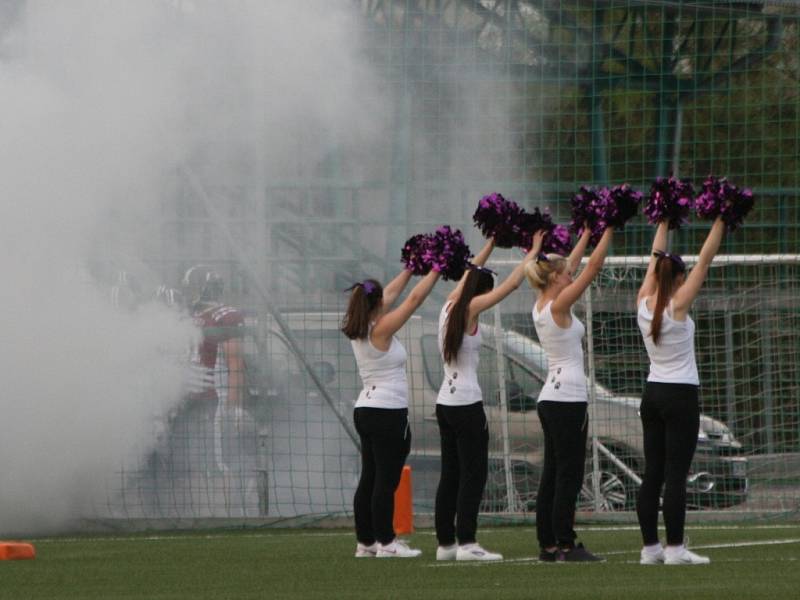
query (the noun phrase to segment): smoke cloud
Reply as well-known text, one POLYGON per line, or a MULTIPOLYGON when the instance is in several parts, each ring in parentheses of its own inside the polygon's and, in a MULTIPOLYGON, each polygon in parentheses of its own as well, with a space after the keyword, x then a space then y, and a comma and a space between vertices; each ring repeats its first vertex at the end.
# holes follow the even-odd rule
POLYGON ((30 1, 2 15, 8 20, 0 30, 0 110, 3 138, 0 148, 0 271, 5 277, 0 308, 5 316, 0 412, 0 534, 56 531, 73 525, 73 520, 101 508, 122 465, 136 463, 151 434, 153 419, 179 401, 183 370, 172 357, 183 355, 198 333, 175 313, 148 300, 161 277, 148 262, 158 212, 180 170, 189 167, 205 181, 238 181, 261 169, 261 177, 290 175, 316 163, 331 144, 357 145, 378 135, 380 96, 358 57, 349 14, 340 4, 323 1, 285 2, 197 2, 174 0, 87 1, 30 1), (119 307, 109 301, 110 274, 121 268, 136 274, 141 292, 135 306, 119 307), (315 145, 304 144, 300 159, 293 143, 314 139, 315 145))
MULTIPOLYGON (((484 180, 505 180, 514 176, 510 91, 483 82, 471 47, 435 55, 423 38, 406 40, 408 61, 417 66, 440 65, 444 74, 397 70, 398 50, 374 39, 375 56, 365 50, 364 23, 350 0, 9 0, 0 9, 0 269, 6 279, 0 294, 5 338, 0 355, 0 535, 40 533, 76 528, 76 519, 118 513, 113 499, 124 482, 123 470, 140 468, 155 442, 154 424, 179 404, 184 377, 183 359, 199 332, 175 312, 151 300, 157 284, 176 285, 184 263, 200 257, 170 255, 164 249, 164 206, 174 204, 187 172, 209 195, 189 199, 202 214, 204 201, 220 201, 219 214, 228 215, 238 200, 225 196, 241 188, 241 202, 266 202, 265 211, 293 216, 295 196, 264 198, 264 184, 319 175, 320 166, 335 153, 337 175, 354 180, 410 182, 408 210, 393 211, 390 190, 362 190, 362 220, 390 224, 398 215, 410 222, 468 222, 484 180), (116 273, 124 270, 138 285, 117 303, 110 301, 116 273), (395 152, 411 157, 399 171, 395 152)), ((291 457, 280 463, 281 437, 273 436, 274 489, 269 491, 279 513, 346 509, 355 479, 356 460, 334 417, 308 389, 306 405, 273 399, 273 416, 303 431, 320 431, 320 439, 291 436, 291 457), (319 473, 311 467, 334 460, 319 473)), ((356 242, 380 257, 393 251, 404 224, 363 227, 356 242)), ((253 237, 260 230, 252 226, 239 240, 249 256, 259 247, 253 237)), ((342 241, 331 239, 293 239, 327 249, 342 241)), ((207 253, 224 261, 232 258, 224 242, 207 253)))

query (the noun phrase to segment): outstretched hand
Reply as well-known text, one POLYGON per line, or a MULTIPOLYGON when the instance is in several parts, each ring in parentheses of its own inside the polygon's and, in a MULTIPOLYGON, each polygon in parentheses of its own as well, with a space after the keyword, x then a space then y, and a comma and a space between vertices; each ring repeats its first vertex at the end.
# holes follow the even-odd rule
POLYGON ((539 229, 534 233, 533 238, 532 250, 536 250, 537 254, 541 250, 544 240, 548 234, 544 229, 539 229))
POLYGON ((542 251, 544 240, 549 233, 541 229, 537 229, 534 233, 532 237, 532 244, 530 248, 525 256, 524 260, 526 260, 534 258, 542 251))

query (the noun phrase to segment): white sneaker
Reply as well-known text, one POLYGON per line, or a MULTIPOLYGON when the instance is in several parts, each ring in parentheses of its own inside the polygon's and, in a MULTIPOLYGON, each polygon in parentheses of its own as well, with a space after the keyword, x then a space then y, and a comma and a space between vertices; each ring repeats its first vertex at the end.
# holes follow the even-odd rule
POLYGON ((457 552, 458 548, 456 544, 453 544, 449 546, 438 546, 436 553, 436 560, 441 561, 448 561, 457 559, 457 552))
POLYGON ((422 552, 421 550, 411 548, 403 541, 396 539, 387 545, 379 544, 378 545, 376 557, 380 558, 409 558, 419 556, 422 552))
POLYGON ((711 562, 709 557, 699 555, 692 552, 684 545, 677 547, 666 547, 664 554, 664 564, 669 565, 693 565, 708 564, 711 562))
POLYGON ((659 546, 657 550, 654 551, 650 551, 643 547, 640 554, 640 564, 645 565, 656 565, 664 563, 665 557, 663 547, 659 546))
POLYGON ((456 560, 461 561, 491 561, 502 560, 503 556, 498 553, 493 553, 484 549, 477 543, 476 543, 459 546, 456 553, 456 560))
POLYGON ((378 547, 377 542, 370 545, 366 545, 359 542, 356 549, 355 556, 357 558, 371 557, 375 557, 377 553, 378 547))

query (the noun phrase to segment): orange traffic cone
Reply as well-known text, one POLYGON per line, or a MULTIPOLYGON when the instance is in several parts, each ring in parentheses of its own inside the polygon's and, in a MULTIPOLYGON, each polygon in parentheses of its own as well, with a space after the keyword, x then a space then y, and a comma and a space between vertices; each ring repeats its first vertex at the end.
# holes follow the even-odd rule
POLYGON ((404 535, 414 533, 413 520, 412 488, 411 467, 407 465, 403 467, 400 481, 395 493, 395 505, 393 519, 394 530, 397 535, 404 535))
POLYGON ((0 560, 18 560, 35 559, 35 549, 33 545, 27 543, 13 542, 0 542, 0 560))

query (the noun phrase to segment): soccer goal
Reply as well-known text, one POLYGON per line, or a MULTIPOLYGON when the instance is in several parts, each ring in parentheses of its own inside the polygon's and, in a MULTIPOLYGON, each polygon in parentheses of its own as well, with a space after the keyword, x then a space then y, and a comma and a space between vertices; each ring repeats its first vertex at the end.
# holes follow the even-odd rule
MULTIPOLYGON (((696 453, 687 484, 689 504, 698 509, 725 509, 756 512, 795 510, 800 500, 800 379, 797 368, 800 345, 800 255, 792 254, 721 255, 715 258, 707 280, 690 313, 696 324, 696 353, 701 383, 701 425, 696 453)), ((632 510, 644 465, 638 406, 649 363, 636 321, 635 298, 649 261, 649 256, 607 257, 604 268, 575 310, 587 327, 585 354, 591 406, 590 449, 580 507, 590 511, 632 510)), ((495 314, 512 336, 520 332, 521 354, 516 364, 510 359, 501 377, 512 381, 500 386, 502 401, 508 405, 508 423, 513 423, 519 394, 536 395, 536 364, 542 362, 529 315, 509 315, 505 306, 495 314), (532 371, 526 386, 519 374, 526 365, 532 371), (523 349, 525 339, 531 339, 528 350, 523 349)), ((514 445, 503 440, 505 464, 508 509, 520 508, 519 499, 535 496, 531 481, 516 476, 514 445)), ((497 261, 493 264, 502 269, 511 266, 511 261, 497 261)), ((536 432, 531 428, 529 442, 535 447, 536 432)), ((697 256, 686 256, 688 267, 697 261, 697 256)))

